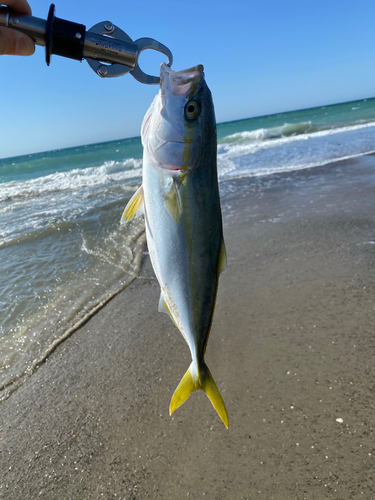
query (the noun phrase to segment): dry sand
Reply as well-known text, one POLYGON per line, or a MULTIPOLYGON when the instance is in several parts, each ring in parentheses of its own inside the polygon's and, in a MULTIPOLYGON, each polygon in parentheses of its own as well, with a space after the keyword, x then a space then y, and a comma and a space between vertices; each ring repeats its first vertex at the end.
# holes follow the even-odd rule
POLYGON ((28 381, 0 406, 0 497, 6 499, 181 499, 185 498, 286 500, 293 499, 375 499, 375 444, 374 440, 375 352, 374 324, 375 308, 375 157, 369 156, 303 171, 236 181, 228 185, 233 193, 224 196, 225 235, 229 260, 228 271, 221 278, 213 328, 205 357, 227 405, 231 425, 227 431, 203 393, 195 393, 172 417, 168 413, 170 398, 190 362, 188 348, 170 319, 157 311, 159 288, 146 258, 140 277, 60 346, 28 381), (237 182, 242 185, 241 196, 235 188, 237 182))

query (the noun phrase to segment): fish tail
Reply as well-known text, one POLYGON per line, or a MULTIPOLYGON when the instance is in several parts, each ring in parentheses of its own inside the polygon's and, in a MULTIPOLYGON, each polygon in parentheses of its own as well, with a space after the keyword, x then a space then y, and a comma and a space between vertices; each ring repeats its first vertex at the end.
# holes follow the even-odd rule
POLYGON ((206 364, 202 361, 199 372, 199 375, 193 376, 193 363, 192 363, 180 382, 173 395, 170 405, 170 415, 186 401, 192 392, 200 389, 204 391, 226 427, 228 429, 229 421, 227 411, 224 402, 213 378, 206 364))
POLYGON ((192 392, 199 389, 193 378, 191 369, 192 367, 192 363, 181 380, 174 393, 171 400, 170 407, 170 415, 186 401, 192 392))
POLYGON ((201 383, 201 387, 204 391, 210 400, 212 404, 215 409, 226 427, 228 429, 229 421, 227 411, 224 402, 220 393, 213 378, 207 366, 208 365, 204 365, 205 370, 205 375, 201 377, 202 379, 201 383))

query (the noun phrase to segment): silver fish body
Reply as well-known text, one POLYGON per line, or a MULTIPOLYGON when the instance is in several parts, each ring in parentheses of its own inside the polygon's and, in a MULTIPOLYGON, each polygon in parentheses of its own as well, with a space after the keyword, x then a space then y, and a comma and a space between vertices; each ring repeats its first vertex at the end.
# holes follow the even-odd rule
POLYGON ((174 73, 166 64, 161 66, 161 89, 146 115, 142 125, 142 142, 144 147, 143 170, 143 184, 126 207, 123 217, 124 221, 141 212, 145 214, 146 234, 152 264, 161 289, 159 310, 168 313, 186 340, 192 356, 192 363, 173 395, 170 408, 171 413, 181 405, 195 389, 203 389, 227 427, 228 417, 223 400, 204 361, 204 355, 210 331, 214 310, 220 272, 224 270, 226 262, 217 174, 216 123, 211 93, 205 81, 202 66, 174 73))

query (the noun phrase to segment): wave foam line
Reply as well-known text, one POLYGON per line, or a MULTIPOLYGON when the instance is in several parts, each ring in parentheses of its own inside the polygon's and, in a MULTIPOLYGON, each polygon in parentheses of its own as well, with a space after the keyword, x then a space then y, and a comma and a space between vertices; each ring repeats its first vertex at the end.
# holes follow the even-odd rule
POLYGON ((325 126, 314 125, 310 122, 300 122, 295 124, 287 123, 281 126, 267 129, 262 128, 251 131, 238 132, 220 139, 219 138, 218 145, 224 147, 247 145, 255 143, 265 143, 274 144, 276 140, 286 142, 303 139, 311 137, 319 137, 357 130, 365 128, 374 127, 375 123, 374 121, 363 123, 356 123, 338 127, 325 125, 325 126))
POLYGON ((5 183, 1 183, 0 202, 4 201, 8 201, 14 198, 23 198, 42 195, 54 192, 69 191, 75 191, 82 189, 114 182, 119 182, 140 177, 142 170, 142 160, 138 160, 131 158, 122 162, 112 161, 107 161, 102 165, 98 167, 89 167, 85 169, 76 169, 66 172, 59 172, 29 180, 17 181, 12 181, 5 183))
MULTIPOLYGON (((130 277, 128 281, 112 292, 106 295, 101 299, 89 310, 71 327, 62 334, 59 338, 55 339, 49 347, 42 353, 40 357, 33 361, 32 365, 27 368, 25 372, 20 372, 0 386, 0 393, 4 391, 0 398, 0 402, 6 400, 28 380, 48 358, 56 348, 80 328, 112 299, 132 283, 139 275, 143 257, 143 250, 136 253, 133 263, 135 265, 134 276, 130 277), (9 386, 11 388, 6 390, 9 386)), ((143 248, 146 242, 145 232, 143 232, 141 236, 137 239, 136 244, 137 248, 143 248)))
POLYGON ((303 165, 305 166, 295 166, 287 168, 273 169, 266 170, 264 169, 252 172, 249 172, 231 176, 227 176, 223 178, 219 178, 219 183, 239 179, 243 179, 253 177, 258 177, 289 172, 291 172, 308 169, 319 167, 351 159, 369 155, 375 155, 375 149, 370 151, 353 155, 350 155, 338 158, 330 159, 326 161, 318 163, 303 165))

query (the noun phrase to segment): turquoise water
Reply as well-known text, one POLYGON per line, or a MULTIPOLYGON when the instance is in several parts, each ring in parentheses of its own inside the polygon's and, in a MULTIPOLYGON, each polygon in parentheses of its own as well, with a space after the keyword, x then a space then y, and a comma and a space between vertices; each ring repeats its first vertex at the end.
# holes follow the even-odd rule
MULTIPOLYGON (((124 226, 119 225, 120 216, 128 200, 141 183, 142 167, 142 149, 140 137, 58 150, 0 160, 0 397, 13 388, 12 384, 26 373, 31 373, 45 355, 80 319, 84 318, 112 294, 124 287, 135 277, 142 254, 144 238, 142 218, 124 226)), ((225 207, 225 191, 230 179, 308 168, 375 151, 375 98, 218 124, 218 174, 225 207)))
POLYGON ((104 165, 108 160, 111 164, 122 163, 125 158, 141 159, 143 150, 140 137, 132 138, 102 143, 44 152, 0 160, 0 182, 8 182, 14 180, 26 180, 56 173, 57 171, 61 173, 70 171, 77 168, 82 169, 104 165))
POLYGON ((225 123, 218 125, 218 139, 241 132, 248 131, 259 131, 258 135, 267 134, 276 136, 283 135, 284 137, 305 132, 310 132, 361 124, 374 121, 375 98, 354 101, 287 112, 268 115, 225 123))

